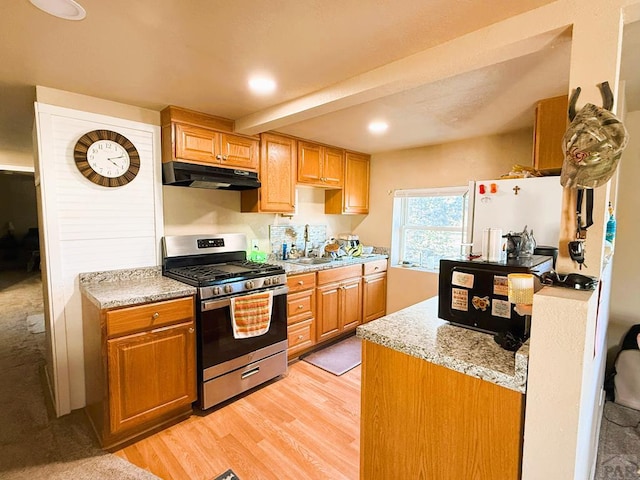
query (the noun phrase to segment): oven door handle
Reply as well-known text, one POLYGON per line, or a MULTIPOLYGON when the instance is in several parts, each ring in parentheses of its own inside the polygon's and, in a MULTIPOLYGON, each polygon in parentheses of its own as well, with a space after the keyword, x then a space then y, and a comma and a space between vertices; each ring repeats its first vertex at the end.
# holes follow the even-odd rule
MULTIPOLYGON (((223 298, 225 299, 203 301, 201 304, 201 311, 208 311, 226 307, 230 305, 230 298, 223 298)), ((286 294, 289 290, 287 286, 283 285, 272 290, 274 297, 279 295, 286 294)), ((244 296, 251 294, 251 292, 249 292, 244 295, 237 295, 237 297, 244 296)))

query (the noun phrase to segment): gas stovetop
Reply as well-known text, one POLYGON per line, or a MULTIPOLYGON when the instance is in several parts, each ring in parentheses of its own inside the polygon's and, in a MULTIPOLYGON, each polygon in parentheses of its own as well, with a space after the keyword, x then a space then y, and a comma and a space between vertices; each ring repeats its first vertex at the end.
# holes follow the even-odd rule
POLYGON ((164 237, 163 242, 164 251, 163 266, 163 275, 199 288, 198 295, 201 300, 216 298, 286 285, 286 276, 283 266, 254 262, 246 260, 246 237, 241 234, 197 235, 164 237))
POLYGON ((271 275, 284 274, 284 270, 281 266, 248 261, 238 261, 218 264, 196 265, 187 266, 172 268, 165 270, 165 274, 169 274, 174 278, 194 286, 202 287, 225 283, 231 281, 248 280, 271 275))

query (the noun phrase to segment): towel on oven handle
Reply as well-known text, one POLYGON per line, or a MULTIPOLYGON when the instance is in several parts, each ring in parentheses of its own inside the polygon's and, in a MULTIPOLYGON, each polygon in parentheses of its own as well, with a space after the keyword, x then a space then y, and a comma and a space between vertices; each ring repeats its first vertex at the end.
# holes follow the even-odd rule
POLYGON ((268 332, 270 325, 273 301, 273 295, 272 291, 266 291, 253 294, 230 298, 231 321, 233 330, 234 338, 238 339, 259 336, 268 332))

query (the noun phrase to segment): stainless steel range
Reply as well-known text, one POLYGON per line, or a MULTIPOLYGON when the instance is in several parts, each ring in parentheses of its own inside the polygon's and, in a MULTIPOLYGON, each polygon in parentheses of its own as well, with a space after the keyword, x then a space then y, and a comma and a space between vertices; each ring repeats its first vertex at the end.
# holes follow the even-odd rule
POLYGON ((168 236, 163 238, 163 275, 170 277, 198 288, 196 311, 198 380, 198 407, 207 409, 287 372, 287 296, 286 275, 281 266, 246 261, 247 241, 245 234, 202 234, 204 235, 168 236), (247 338, 235 338, 232 325, 231 304, 232 299, 264 291, 272 291, 271 316, 268 331, 264 334, 247 338))

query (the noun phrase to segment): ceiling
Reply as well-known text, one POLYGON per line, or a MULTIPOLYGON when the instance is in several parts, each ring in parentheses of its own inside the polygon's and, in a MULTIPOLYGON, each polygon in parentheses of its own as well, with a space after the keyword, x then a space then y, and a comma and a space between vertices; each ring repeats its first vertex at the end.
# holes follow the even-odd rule
MULTIPOLYGON (((16 0, 0 5, 0 59, 0 150, 30 151, 35 84, 156 110, 174 105, 242 121, 352 79, 514 15, 547 4, 552 0, 493 0, 489 9, 485 0, 399 0, 395 2, 351 0, 189 0, 135 0, 78 0, 87 11, 86 19, 74 23, 47 15, 25 0, 16 0), (272 96, 254 96, 245 88, 249 74, 263 70, 275 75, 279 88, 272 96)), ((277 131, 370 153, 532 127, 535 100, 567 93, 570 35, 559 35, 536 51, 495 65, 481 67, 443 80, 394 90, 364 101, 297 117, 277 126, 277 131), (385 136, 371 137, 365 126, 373 118, 385 118, 391 125, 385 136)))

